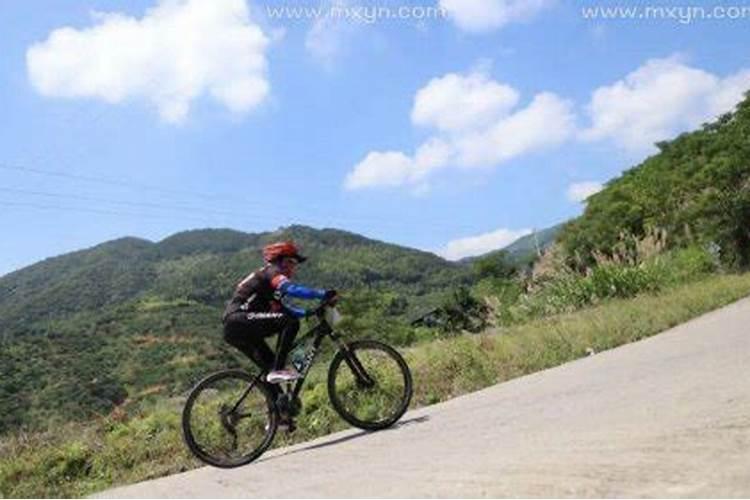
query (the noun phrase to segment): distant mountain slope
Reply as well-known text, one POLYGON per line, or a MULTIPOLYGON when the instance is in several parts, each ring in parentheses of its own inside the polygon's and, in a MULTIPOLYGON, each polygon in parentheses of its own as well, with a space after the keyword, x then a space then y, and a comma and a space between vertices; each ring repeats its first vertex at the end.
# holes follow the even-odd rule
POLYGON ((0 330, 3 339, 15 333, 31 330, 38 321, 67 316, 85 310, 94 310, 106 305, 128 300, 150 286, 156 276, 150 250, 154 246, 151 242, 133 238, 125 238, 105 243, 92 248, 48 259, 0 278, 0 330))
POLYGON ((221 341, 221 312, 237 281, 261 263, 261 247, 269 241, 293 238, 311 259, 301 267, 298 282, 344 291, 343 310, 360 324, 351 330, 394 342, 403 338, 406 323, 397 317, 438 299, 453 286, 471 282, 471 269, 425 252, 377 241, 340 230, 292 226, 272 232, 252 234, 223 229, 194 230, 177 234, 156 243, 133 238, 118 239, 95 247, 46 260, 0 278, 0 434, 21 427, 47 427, 58 422, 107 414, 116 406, 138 407, 143 402, 181 394, 210 370, 237 364, 232 350, 221 341))
POLYGON ((562 223, 551 227, 543 229, 519 238, 507 246, 481 255, 462 259, 461 263, 469 264, 479 259, 490 257, 500 252, 504 252, 513 264, 517 264, 529 262, 535 258, 538 251, 543 251, 553 244, 558 235, 566 223, 562 223))
POLYGON ((539 252, 542 252, 552 245, 565 224, 565 222, 557 225, 537 231, 531 234, 522 237, 512 243, 503 249, 513 261, 525 261, 539 252))
POLYGON ((185 299, 216 306, 228 300, 234 284, 248 272, 261 264, 260 248, 271 240, 293 238, 311 258, 300 270, 299 280, 320 286, 345 289, 363 286, 395 290, 419 296, 449 284, 466 281, 468 274, 464 268, 432 254, 374 240, 336 229, 315 229, 303 226, 292 226, 273 232, 252 234, 223 229, 196 230, 176 234, 156 243, 133 238, 126 238, 105 243, 92 248, 49 259, 0 278, 0 330, 4 337, 32 332, 44 321, 65 318, 78 313, 94 311, 144 295, 155 295, 166 300, 185 299))

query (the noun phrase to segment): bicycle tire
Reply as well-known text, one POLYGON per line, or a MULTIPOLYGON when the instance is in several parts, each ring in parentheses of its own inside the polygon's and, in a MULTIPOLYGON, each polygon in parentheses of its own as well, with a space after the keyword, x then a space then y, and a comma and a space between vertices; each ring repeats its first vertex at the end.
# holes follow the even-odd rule
MULTIPOLYGON (((208 376, 199 382, 191 391, 186 401, 182 414, 182 424, 183 436, 186 444, 192 453, 203 462, 216 467, 225 468, 233 468, 248 464, 262 455, 272 443, 278 426, 278 415, 271 393, 264 383, 258 380, 250 374, 241 370, 224 370, 208 376), (198 423, 193 421, 196 403, 202 395, 207 394, 209 390, 219 386, 220 381, 233 380, 240 383, 240 388, 244 383, 246 394, 241 399, 239 404, 244 404, 248 396, 253 395, 253 401, 260 407, 265 402, 265 420, 263 436, 258 445, 234 459, 220 457, 215 453, 207 451, 205 445, 195 436, 204 429, 195 427, 198 423), (246 389, 252 384, 252 389, 246 389)), ((221 413, 216 415, 216 421, 209 415, 211 420, 207 422, 215 427, 218 421, 228 432, 224 422, 226 414, 231 413, 224 410, 222 404, 219 409, 221 413)), ((227 398, 231 401, 236 401, 238 397, 227 398)), ((236 445, 237 435, 235 428, 234 439, 236 445)), ((221 394, 220 390, 215 389, 217 395, 221 394)), ((240 419, 245 417, 241 415, 236 415, 240 419)))
MULTIPOLYGON (((342 349, 337 352, 330 364, 328 375, 328 392, 331 403, 335 410, 345 421, 354 426, 366 430, 372 431, 384 429, 391 426, 401 418, 408 408, 413 394, 413 385, 411 373, 406 362, 398 352, 387 344, 371 340, 364 340, 350 343, 347 350, 342 349), (362 415, 355 414, 347 405, 345 401, 342 387, 337 385, 338 378, 347 375, 355 379, 352 369, 346 360, 350 356, 354 356, 366 370, 376 385, 384 386, 384 382, 402 383, 404 387, 394 394, 393 409, 381 418, 373 419, 366 414, 362 415), (379 367, 364 358, 375 352, 379 353, 389 365, 382 364, 379 368, 385 367, 395 373, 395 381, 389 380, 388 376, 383 374, 383 370, 374 370, 379 367)), ((356 398, 372 388, 364 388, 357 384, 348 383, 349 392, 354 393, 356 398)), ((371 414, 373 408, 367 407, 371 414)))

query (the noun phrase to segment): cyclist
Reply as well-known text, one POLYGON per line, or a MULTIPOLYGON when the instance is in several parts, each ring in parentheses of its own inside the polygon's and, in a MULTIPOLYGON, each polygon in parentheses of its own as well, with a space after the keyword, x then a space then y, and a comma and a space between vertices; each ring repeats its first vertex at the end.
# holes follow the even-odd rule
POLYGON ((223 317, 225 341, 242 352, 267 373, 267 381, 271 383, 276 396, 281 392, 274 384, 296 380, 300 376, 293 367, 285 369, 286 359, 300 327, 299 319, 308 315, 306 310, 283 301, 287 297, 306 299, 320 299, 332 304, 338 299, 336 291, 309 288, 292 282, 297 265, 306 261, 293 241, 283 241, 270 244, 263 248, 264 266, 252 272, 237 285, 232 299, 228 304, 223 317), (279 334, 275 354, 263 338, 279 334))

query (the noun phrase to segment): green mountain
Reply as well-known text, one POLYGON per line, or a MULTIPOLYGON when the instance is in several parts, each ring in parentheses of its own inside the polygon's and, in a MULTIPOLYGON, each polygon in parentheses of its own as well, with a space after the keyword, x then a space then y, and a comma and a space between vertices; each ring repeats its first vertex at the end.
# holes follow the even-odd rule
POLYGON ((222 229, 195 230, 177 234, 156 243, 134 238, 119 239, 85 250, 49 259, 0 278, 0 331, 5 339, 33 333, 37 329, 45 329, 46 321, 64 319, 83 312, 92 312, 140 297, 151 296, 166 300, 188 300, 219 307, 229 298, 234 284, 261 263, 260 248, 272 240, 291 238, 298 242, 310 257, 310 261, 300 268, 299 281, 325 287, 348 289, 364 287, 394 291, 414 297, 424 296, 448 284, 467 281, 466 269, 429 253, 372 240, 355 234, 333 229, 318 230, 302 226, 292 226, 274 232, 251 234, 222 229))
POLYGON ((566 223, 562 223, 557 225, 537 231, 519 238, 503 248, 491 251, 481 255, 465 258, 460 261, 461 263, 470 264, 479 260, 490 259, 502 254, 509 264, 516 265, 526 264, 531 262, 538 256, 538 252, 542 252, 554 243, 560 232, 566 223))
POLYGON ((541 253, 548 248, 554 243, 557 236, 565 225, 565 222, 551 227, 540 230, 520 238, 501 250, 505 252, 512 262, 521 263, 525 263, 534 260, 540 251, 541 253))
POLYGON ((605 189, 589 198, 583 215, 564 228, 560 238, 568 254, 581 266, 591 265, 595 253, 610 254, 618 248, 635 245, 633 238, 641 239, 658 231, 668 248, 698 245, 710 248, 727 264, 742 267, 750 266, 750 93, 735 110, 693 132, 683 134, 674 140, 657 144, 659 152, 607 184, 605 189))
POLYGON ((110 412, 115 405, 182 392, 206 372, 235 362, 231 349, 222 345, 220 318, 224 302, 229 299, 236 282, 261 264, 261 247, 270 240, 295 239, 311 259, 299 268, 298 282, 342 290, 348 300, 341 302, 354 315, 370 320, 356 325, 374 329, 368 334, 398 342, 404 332, 398 318, 419 307, 438 301, 450 287, 471 282, 470 269, 425 252, 377 241, 340 230, 292 226, 272 232, 251 234, 221 228, 183 232, 156 243, 129 237, 46 260, 0 278, 0 433, 22 426, 41 427, 62 419, 85 418, 110 412))

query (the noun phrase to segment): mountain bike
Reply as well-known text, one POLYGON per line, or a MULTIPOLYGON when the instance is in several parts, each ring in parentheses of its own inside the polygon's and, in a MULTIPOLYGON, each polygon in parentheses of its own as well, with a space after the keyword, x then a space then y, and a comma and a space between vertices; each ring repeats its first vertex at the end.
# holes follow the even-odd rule
POLYGON ((280 415, 298 416, 302 408, 300 395, 304 382, 325 338, 331 338, 339 347, 328 368, 327 387, 330 402, 337 413, 350 425, 369 431, 375 431, 390 427, 401 418, 408 408, 413 392, 412 378, 408 365, 400 354, 387 344, 372 340, 345 342, 334 329, 342 318, 336 308, 323 302, 314 312, 317 324, 296 341, 291 351, 298 359, 292 359, 301 376, 296 381, 280 384, 275 391, 266 380, 266 373, 253 374, 239 369, 224 370, 210 375, 198 383, 189 394, 183 410, 182 425, 185 442, 193 454, 205 463, 218 467, 229 468, 245 465, 260 457, 271 445, 277 432, 280 415))

